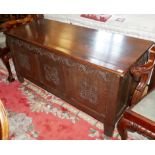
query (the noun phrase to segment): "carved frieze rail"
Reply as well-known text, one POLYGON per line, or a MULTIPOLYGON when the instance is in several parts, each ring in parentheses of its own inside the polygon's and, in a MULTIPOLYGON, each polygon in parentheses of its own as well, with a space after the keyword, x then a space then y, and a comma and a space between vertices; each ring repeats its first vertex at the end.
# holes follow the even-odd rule
POLYGON ((88 66, 89 65, 79 63, 72 60, 72 59, 50 52, 49 51, 38 46, 33 45, 21 40, 16 39, 11 37, 12 36, 7 36, 7 40, 9 44, 14 44, 25 49, 27 49, 27 52, 31 52, 41 56, 45 56, 51 59, 55 62, 62 63, 63 65, 67 65, 69 67, 73 67, 77 69, 78 71, 83 72, 86 74, 94 75, 99 78, 103 80, 104 82, 108 82, 109 81, 109 77, 111 77, 111 73, 109 76, 109 73, 105 71, 99 70, 97 70, 93 68, 88 66))

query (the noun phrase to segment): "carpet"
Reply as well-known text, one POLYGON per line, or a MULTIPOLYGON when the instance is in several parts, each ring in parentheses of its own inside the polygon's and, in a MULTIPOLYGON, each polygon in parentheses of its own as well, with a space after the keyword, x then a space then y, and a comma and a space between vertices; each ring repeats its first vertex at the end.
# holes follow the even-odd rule
MULTIPOLYGON (((4 105, 7 110, 9 119, 10 139, 15 140, 19 139, 24 140, 36 139, 39 140, 99 140, 104 139, 104 128, 102 123, 93 118, 72 106, 59 98, 48 92, 33 84, 27 80, 22 84, 16 80, 12 83, 8 83, 7 78, 7 71, 0 60, 0 98, 4 104, 4 105)), ((139 139, 144 139, 142 136, 134 134, 133 136, 132 134, 128 136, 130 140, 139 139)), ((120 138, 119 134, 115 129, 113 136, 109 139, 114 140, 119 140, 120 138)), ((14 67, 12 61, 11 62, 12 70, 16 79, 17 79, 15 74, 14 67)))
POLYGON ((93 20, 100 21, 101 22, 105 22, 113 15, 105 14, 82 14, 79 16, 93 20))

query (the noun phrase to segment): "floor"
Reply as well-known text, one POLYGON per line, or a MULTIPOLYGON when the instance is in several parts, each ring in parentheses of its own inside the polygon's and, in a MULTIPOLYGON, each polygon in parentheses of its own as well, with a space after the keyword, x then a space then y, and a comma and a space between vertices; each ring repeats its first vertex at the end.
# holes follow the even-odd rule
MULTIPOLYGON (((148 139, 136 133, 128 132, 129 135, 133 137, 137 137, 141 136, 141 139, 145 139, 143 140, 147 139, 146 140, 148 139)), ((135 109, 138 110, 142 111, 144 109, 143 106, 139 106, 135 109)), ((149 102, 154 100, 154 96, 151 96, 151 99, 150 99, 145 102, 148 102, 149 105, 151 103, 149 102)), ((150 109, 147 109, 147 112, 145 109, 145 114, 148 114, 146 113, 150 114, 150 109)), ((0 62, 0 66, 3 67, 5 66, 3 65, 1 59, 0 62)), ((151 112, 153 113, 151 113, 152 117, 155 117, 155 113, 151 112)), ((14 73, 14 68, 12 68, 12 69, 14 73)), ((11 61, 11 63, 12 63, 12 62, 11 61)), ((152 103, 153 103, 153 102, 152 101, 152 103)), ((138 139, 139 139, 139 138, 138 137, 138 139)))

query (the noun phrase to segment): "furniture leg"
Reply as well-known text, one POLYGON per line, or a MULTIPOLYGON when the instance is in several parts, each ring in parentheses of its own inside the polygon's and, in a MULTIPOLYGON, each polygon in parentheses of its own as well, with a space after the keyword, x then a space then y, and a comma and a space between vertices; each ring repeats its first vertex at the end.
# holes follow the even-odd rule
POLYGON ((155 134, 149 130, 145 128, 140 125, 139 125, 136 123, 131 121, 124 118, 120 118, 122 119, 118 122, 117 128, 122 140, 126 140, 127 138, 127 130, 129 130, 133 132, 138 132, 138 133, 146 136, 147 137, 152 137, 150 138, 155 139, 155 134))
POLYGON ((113 125, 111 125, 104 123, 104 135, 107 137, 112 137, 115 126, 113 125))
POLYGON ((117 128, 122 140, 126 140, 127 138, 127 130, 128 122, 125 118, 121 118, 118 123, 117 126, 117 128))
POLYGON ((16 79, 14 79, 12 74, 11 69, 9 62, 9 57, 7 55, 3 55, 5 56, 2 56, 2 60, 8 71, 9 76, 8 74, 8 81, 11 82, 12 82, 16 79))
POLYGON ((104 140, 110 140, 110 137, 105 135, 104 136, 104 140))
POLYGON ((23 83, 24 82, 24 78, 20 75, 17 73, 17 77, 19 82, 23 83))

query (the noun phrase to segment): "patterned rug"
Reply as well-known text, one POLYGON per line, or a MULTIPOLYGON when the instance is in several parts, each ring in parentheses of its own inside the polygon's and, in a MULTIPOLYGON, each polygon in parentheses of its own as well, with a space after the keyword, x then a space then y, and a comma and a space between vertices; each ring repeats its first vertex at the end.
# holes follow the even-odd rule
POLYGON ((113 15, 105 14, 82 14, 79 16, 93 20, 100 21, 101 22, 105 22, 113 15))
MULTIPOLYGON (((9 83, 6 81, 7 77, 7 71, 0 60, 0 98, 3 102, 7 110, 9 119, 10 138, 11 140, 18 139, 26 140, 30 139, 47 140, 99 140, 104 139, 104 128, 102 123, 75 108, 59 98, 26 80, 23 84, 20 83, 16 80, 15 82, 9 83)), ((129 134, 129 140, 140 139, 146 139, 138 134, 129 134)), ((121 139, 116 129, 112 138, 111 136, 111 140, 116 140, 121 139)), ((11 62, 12 70, 14 75, 16 79, 14 68, 12 61, 11 62)))

